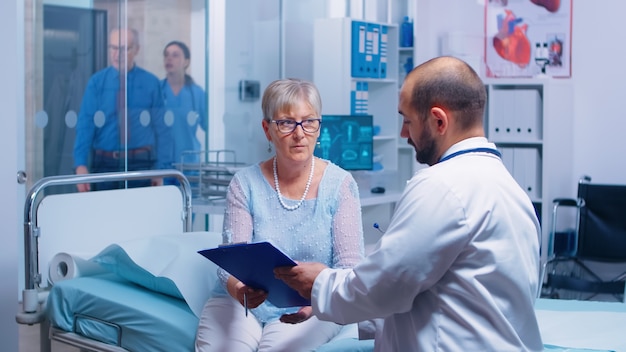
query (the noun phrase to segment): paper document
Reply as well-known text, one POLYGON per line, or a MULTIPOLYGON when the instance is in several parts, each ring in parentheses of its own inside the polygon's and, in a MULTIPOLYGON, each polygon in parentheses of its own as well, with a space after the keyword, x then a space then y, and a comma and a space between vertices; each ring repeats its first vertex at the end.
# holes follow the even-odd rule
POLYGON ((265 290, 268 294, 268 301, 278 307, 310 306, 310 301, 301 296, 282 281, 274 277, 273 268, 281 266, 293 266, 297 265, 291 258, 268 242, 258 242, 256 243, 248 243, 225 245, 210 249, 202 250, 198 252, 250 287, 265 290))

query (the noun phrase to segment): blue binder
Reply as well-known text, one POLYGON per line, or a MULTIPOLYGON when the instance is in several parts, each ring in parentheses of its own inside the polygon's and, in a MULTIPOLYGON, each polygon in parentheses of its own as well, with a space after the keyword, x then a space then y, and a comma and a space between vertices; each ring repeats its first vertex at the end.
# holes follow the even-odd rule
POLYGON ((354 81, 351 82, 350 103, 350 113, 354 115, 355 114, 357 113, 359 103, 358 100, 359 94, 360 82, 354 81))
POLYGON ((368 115, 369 95, 369 83, 367 82, 362 82, 360 92, 359 109, 358 114, 364 115, 368 115))
POLYGON ((387 78, 387 71, 388 49, 388 26, 384 25, 381 25, 380 36, 380 48, 379 52, 380 56, 379 78, 387 78))
POLYGON ((367 76, 369 78, 379 78, 380 74, 379 70, 380 62, 380 25, 372 23, 368 23, 367 26, 366 49, 366 57, 365 55, 367 76))
POLYGON ((352 77, 368 77, 368 74, 366 64, 366 49, 367 27, 366 23, 359 21, 352 21, 351 46, 351 71, 352 77))
POLYGON ((352 81, 351 94, 351 103, 350 103, 352 115, 368 115, 368 82, 352 81))
POLYGON ((259 242, 255 243, 243 243, 224 245, 214 248, 197 251, 202 255, 247 285, 268 292, 268 301, 278 307, 294 307, 311 305, 310 301, 301 296, 282 281, 274 277, 273 268, 281 266, 293 266, 297 265, 293 260, 269 242, 259 242))

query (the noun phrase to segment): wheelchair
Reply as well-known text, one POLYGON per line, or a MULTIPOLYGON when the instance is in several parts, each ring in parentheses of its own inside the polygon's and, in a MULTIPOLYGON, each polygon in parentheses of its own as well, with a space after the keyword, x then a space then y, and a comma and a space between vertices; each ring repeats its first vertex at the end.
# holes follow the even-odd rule
POLYGON ((626 282, 626 185, 592 184, 590 176, 583 176, 578 183, 578 194, 576 199, 558 198, 553 200, 553 206, 549 258, 542 269, 539 297, 561 299, 592 300, 604 301, 609 300, 624 301, 624 293, 626 282), (558 219, 557 214, 567 208, 575 210, 569 218, 575 225, 564 230, 557 230, 558 219))

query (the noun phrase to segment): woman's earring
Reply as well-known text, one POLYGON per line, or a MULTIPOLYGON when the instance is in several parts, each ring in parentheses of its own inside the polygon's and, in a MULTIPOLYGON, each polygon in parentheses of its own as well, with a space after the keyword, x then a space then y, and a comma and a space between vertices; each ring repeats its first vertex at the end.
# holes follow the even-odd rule
POLYGON ((272 145, 270 141, 268 141, 268 147, 267 152, 270 153, 272 152, 272 145))

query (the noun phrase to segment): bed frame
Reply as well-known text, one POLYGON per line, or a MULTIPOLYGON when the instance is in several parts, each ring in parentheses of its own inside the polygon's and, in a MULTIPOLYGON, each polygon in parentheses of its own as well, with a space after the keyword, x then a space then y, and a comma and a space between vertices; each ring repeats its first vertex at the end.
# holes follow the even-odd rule
POLYGON ((46 318, 47 279, 47 274, 41 274, 40 264, 47 265, 52 253, 59 252, 59 233, 64 238, 73 238, 70 249, 63 247, 62 251, 90 250, 101 249, 119 239, 125 240, 148 236, 192 231, 191 187, 185 176, 179 170, 150 170, 146 171, 123 172, 45 177, 35 183, 28 193, 24 208, 24 287, 22 291, 22 311, 16 315, 16 321, 21 324, 40 324, 40 351, 50 352, 52 340, 90 351, 127 351, 121 347, 110 345, 86 338, 74 333, 52 328, 46 318), (45 191, 57 186, 118 181, 144 180, 155 178, 176 178, 180 186, 147 187, 80 193, 44 195, 45 191), (84 236, 87 227, 90 231, 90 237, 84 236), (115 237, 111 237, 110 233, 116 233, 115 237), (117 202, 112 206, 111 200, 117 202), (44 250, 42 244, 49 248, 44 250))

